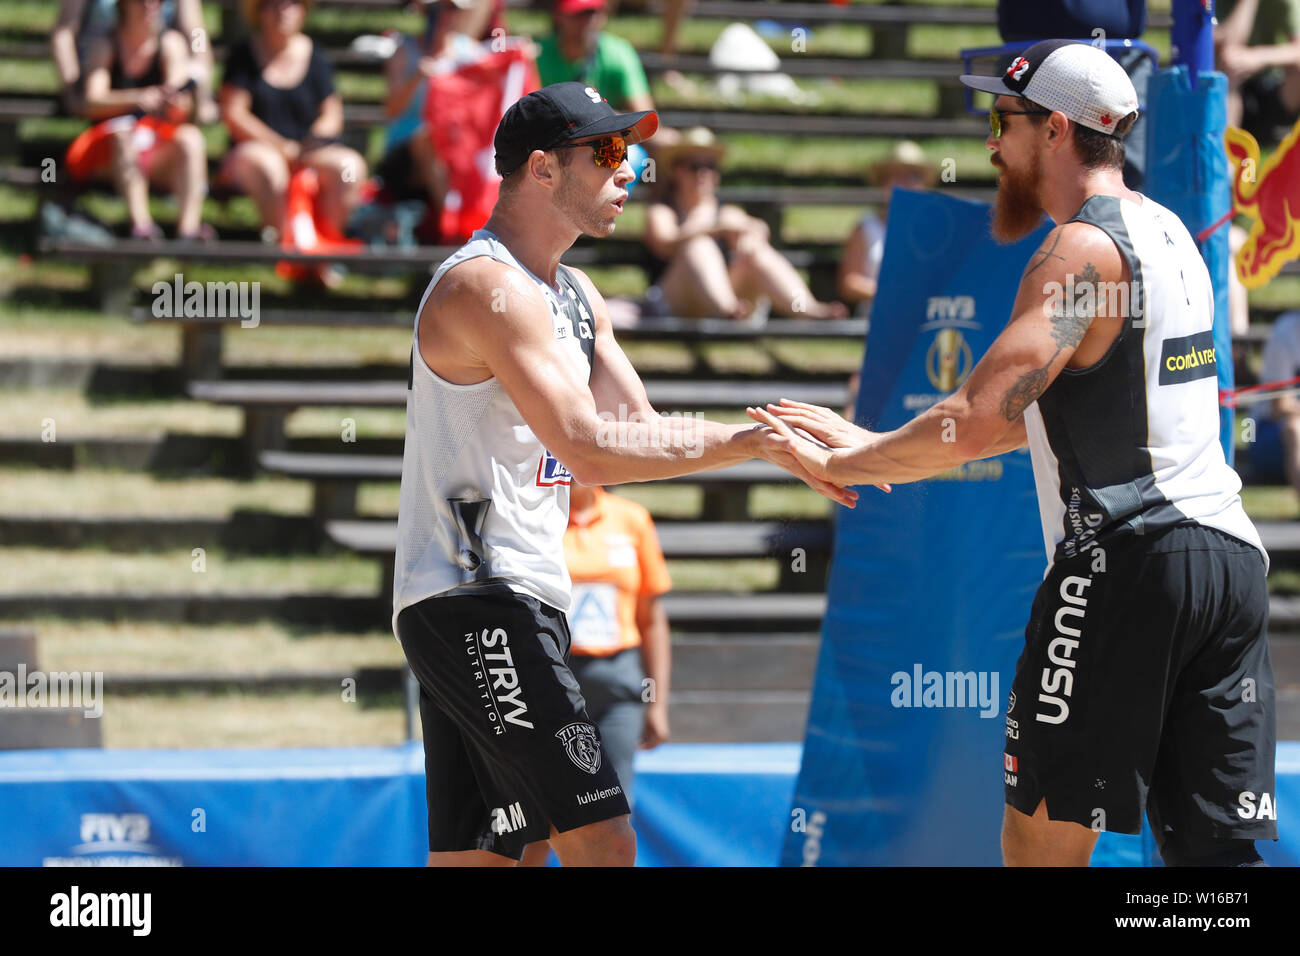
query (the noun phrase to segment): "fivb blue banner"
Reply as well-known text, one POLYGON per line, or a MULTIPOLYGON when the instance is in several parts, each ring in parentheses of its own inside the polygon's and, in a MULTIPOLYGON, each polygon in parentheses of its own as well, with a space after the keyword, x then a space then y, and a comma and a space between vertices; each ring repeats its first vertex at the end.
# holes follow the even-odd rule
MULTIPOLYGON (((820 655, 803 755, 782 862, 786 865, 901 865, 998 864, 1003 797, 1002 742, 1010 725, 1004 711, 1033 596, 1047 566, 1029 457, 1024 451, 962 466, 932 480, 895 487, 891 495, 865 488, 855 510, 840 510, 820 655)), ((959 387, 1009 319, 1022 271, 1048 227, 1011 246, 998 246, 989 235, 989 206, 939 195, 895 190, 890 208, 879 292, 873 308, 855 415, 878 431, 899 427, 959 387)))

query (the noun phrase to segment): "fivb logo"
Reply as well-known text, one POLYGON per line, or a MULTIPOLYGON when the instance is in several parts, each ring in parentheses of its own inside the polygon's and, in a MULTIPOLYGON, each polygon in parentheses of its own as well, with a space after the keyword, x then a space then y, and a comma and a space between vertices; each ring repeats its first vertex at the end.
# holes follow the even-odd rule
POLYGON ((154 853, 157 848, 148 843, 150 835, 150 822, 148 816, 143 814, 121 814, 90 813, 81 815, 80 837, 83 843, 72 848, 73 853, 88 853, 114 851, 125 852, 154 853))
POLYGON ((149 816, 137 813, 116 814, 106 813, 87 813, 81 815, 79 835, 82 842, 70 848, 70 857, 46 857, 42 864, 47 867, 86 866, 181 866, 181 858, 160 856, 161 849, 150 842, 151 828, 149 816))
POLYGON ((972 321, 975 317, 975 300, 973 296, 966 295, 956 296, 932 296, 927 299, 926 317, 927 322, 942 321, 946 322, 963 321, 972 321))
POLYGON ((891 697, 891 705, 896 708, 980 708, 979 717, 984 718, 997 717, 998 711, 995 703, 999 698, 999 671, 965 672, 924 671, 921 663, 915 663, 911 673, 900 671, 891 675, 891 683, 894 687, 891 697))

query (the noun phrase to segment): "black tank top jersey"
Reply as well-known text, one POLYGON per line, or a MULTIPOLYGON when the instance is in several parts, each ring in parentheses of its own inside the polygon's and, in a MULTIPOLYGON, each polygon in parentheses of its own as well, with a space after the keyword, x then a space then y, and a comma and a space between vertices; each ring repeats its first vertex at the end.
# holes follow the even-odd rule
POLYGON ((307 72, 298 85, 292 88, 273 87, 264 78, 249 41, 244 41, 230 50, 223 82, 250 91, 252 113, 278 134, 292 141, 300 142, 308 137, 312 126, 319 116, 322 103, 335 92, 331 66, 313 42, 307 72))
POLYGON ((153 58, 144 73, 135 77, 128 76, 122 69, 122 51, 119 36, 115 33, 112 38, 113 50, 113 57, 110 73, 110 88, 114 90, 142 89, 154 86, 162 86, 164 79, 161 52, 162 35, 158 37, 153 58))
POLYGON ((1132 279, 1127 288, 1097 289, 1098 307, 1104 293, 1109 300, 1105 314, 1130 316, 1105 356, 1087 369, 1065 369, 1024 413, 1049 561, 1074 556, 1117 534, 1149 534, 1160 529, 1191 522, 1216 528, 1263 550, 1257 533, 1239 502, 1240 478, 1226 462, 1220 442, 1216 359, 1213 340, 1214 289, 1197 245, 1176 215, 1146 197, 1140 205, 1114 196, 1089 197, 1072 220, 1096 226, 1112 239, 1128 266, 1132 279))

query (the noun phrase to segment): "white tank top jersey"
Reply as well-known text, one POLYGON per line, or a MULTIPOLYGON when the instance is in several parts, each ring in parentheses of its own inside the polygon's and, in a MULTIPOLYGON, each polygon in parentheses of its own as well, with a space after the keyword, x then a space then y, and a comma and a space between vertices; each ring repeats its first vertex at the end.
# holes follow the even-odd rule
POLYGON ((1209 274, 1194 240, 1176 215, 1145 196, 1141 205, 1115 196, 1092 196, 1072 219, 1098 226, 1112 238, 1129 266, 1132 282, 1127 290, 1115 290, 1116 300, 1127 291, 1131 317, 1106 355, 1089 369, 1065 369, 1024 415, 1049 563, 1085 552, 1118 534, 1144 534, 1189 521, 1220 530, 1259 549, 1267 566, 1268 557, 1240 499, 1241 479, 1227 463, 1220 442, 1217 366, 1213 339, 1214 293, 1209 274))
POLYGON ((570 473, 542 445, 495 376, 471 385, 454 385, 437 376, 422 359, 418 339, 418 317, 431 292, 449 269, 474 257, 489 256, 520 270, 540 287, 549 305, 554 335, 584 380, 589 380, 594 350, 594 320, 576 279, 561 265, 557 276, 560 292, 522 266, 495 235, 481 228, 436 270, 416 312, 407 401, 407 414, 394 575, 393 628, 402 609, 431 596, 508 588, 567 612, 570 602, 570 582, 562 542, 568 521, 570 473))

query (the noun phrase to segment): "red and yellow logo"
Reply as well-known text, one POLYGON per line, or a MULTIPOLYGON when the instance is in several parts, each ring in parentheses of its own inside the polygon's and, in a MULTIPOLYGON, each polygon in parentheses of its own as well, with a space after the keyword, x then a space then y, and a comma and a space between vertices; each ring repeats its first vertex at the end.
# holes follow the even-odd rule
POLYGON ((1235 211, 1254 218, 1255 222, 1236 258, 1237 272, 1243 284, 1250 289, 1256 289, 1270 281, 1286 263, 1300 257, 1300 151, 1296 148, 1300 127, 1298 123, 1269 158, 1261 166, 1259 145, 1252 135, 1238 128, 1228 128, 1225 134, 1226 149, 1233 166, 1232 185, 1235 211))

